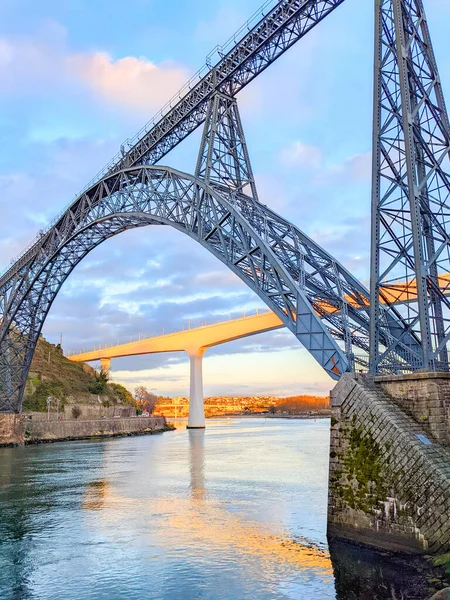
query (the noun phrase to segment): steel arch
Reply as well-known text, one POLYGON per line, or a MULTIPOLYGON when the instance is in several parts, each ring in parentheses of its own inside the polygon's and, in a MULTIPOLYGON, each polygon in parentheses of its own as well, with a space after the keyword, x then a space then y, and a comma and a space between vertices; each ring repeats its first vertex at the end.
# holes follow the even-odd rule
MULTIPOLYGON (((148 166, 121 171, 98 182, 70 207, 53 228, 44 235, 24 267, 0 288, 0 411, 19 411, 29 368, 40 331, 53 301, 65 280, 79 262, 94 248, 105 240, 127 229, 150 224, 165 224, 173 226, 199 242, 222 261, 258 294, 335 380, 350 367, 344 352, 339 346, 311 302, 303 286, 300 266, 289 265, 286 247, 273 247, 268 231, 261 233, 261 215, 252 200, 232 192, 228 197, 193 177, 169 168, 148 166)), ((289 223, 278 217, 279 225, 293 228, 289 223)))

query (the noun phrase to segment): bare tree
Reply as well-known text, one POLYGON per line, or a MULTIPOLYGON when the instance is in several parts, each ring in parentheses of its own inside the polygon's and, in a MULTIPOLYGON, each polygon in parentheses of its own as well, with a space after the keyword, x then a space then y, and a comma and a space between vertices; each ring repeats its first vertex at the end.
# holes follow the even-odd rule
POLYGON ((153 413, 157 400, 157 396, 150 392, 144 386, 140 386, 135 389, 135 398, 138 405, 141 411, 146 410, 151 414, 153 413))

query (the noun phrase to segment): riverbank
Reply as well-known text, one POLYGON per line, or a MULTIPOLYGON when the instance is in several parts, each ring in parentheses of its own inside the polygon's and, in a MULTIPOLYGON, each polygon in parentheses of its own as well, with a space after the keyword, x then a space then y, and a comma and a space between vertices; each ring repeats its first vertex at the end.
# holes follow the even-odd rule
POLYGON ((57 420, 53 421, 27 420, 20 419, 16 429, 14 438, 10 437, 0 441, 0 446, 6 446, 89 439, 125 436, 148 435, 173 430, 173 426, 167 423, 166 417, 132 417, 128 418, 99 419, 87 420, 57 420))
POLYGON ((311 414, 313 415, 303 414, 286 415, 280 414, 226 414, 221 416, 209 417, 210 419, 219 418, 242 418, 246 419, 248 418, 281 419, 295 420, 296 419, 308 420, 309 419, 331 419, 331 411, 330 414, 311 414))

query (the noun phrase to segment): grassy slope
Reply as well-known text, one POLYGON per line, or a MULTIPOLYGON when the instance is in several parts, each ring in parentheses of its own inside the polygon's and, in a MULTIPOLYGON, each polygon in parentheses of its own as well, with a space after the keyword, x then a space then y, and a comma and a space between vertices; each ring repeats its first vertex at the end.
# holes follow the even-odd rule
MULTIPOLYGON (((49 343, 41 336, 37 345, 30 370, 23 405, 24 410, 46 410, 46 397, 53 396, 60 399, 63 405, 68 396, 75 396, 88 402, 92 395, 89 391, 89 386, 95 382, 95 370, 86 364, 72 362, 65 358, 59 348, 49 343)), ((102 396, 113 401, 120 400, 115 392, 108 386, 102 396)))

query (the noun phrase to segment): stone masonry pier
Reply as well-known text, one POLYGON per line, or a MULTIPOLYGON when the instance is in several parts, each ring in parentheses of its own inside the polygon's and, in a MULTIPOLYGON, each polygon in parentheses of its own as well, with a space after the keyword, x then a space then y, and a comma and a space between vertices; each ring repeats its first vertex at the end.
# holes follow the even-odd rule
POLYGON ((398 376, 371 379, 364 376, 345 375, 331 392, 332 414, 328 522, 328 532, 331 537, 348 539, 388 550, 427 553, 447 552, 450 548, 450 454, 448 421, 450 379, 448 375, 423 373, 412 376, 398 376))

